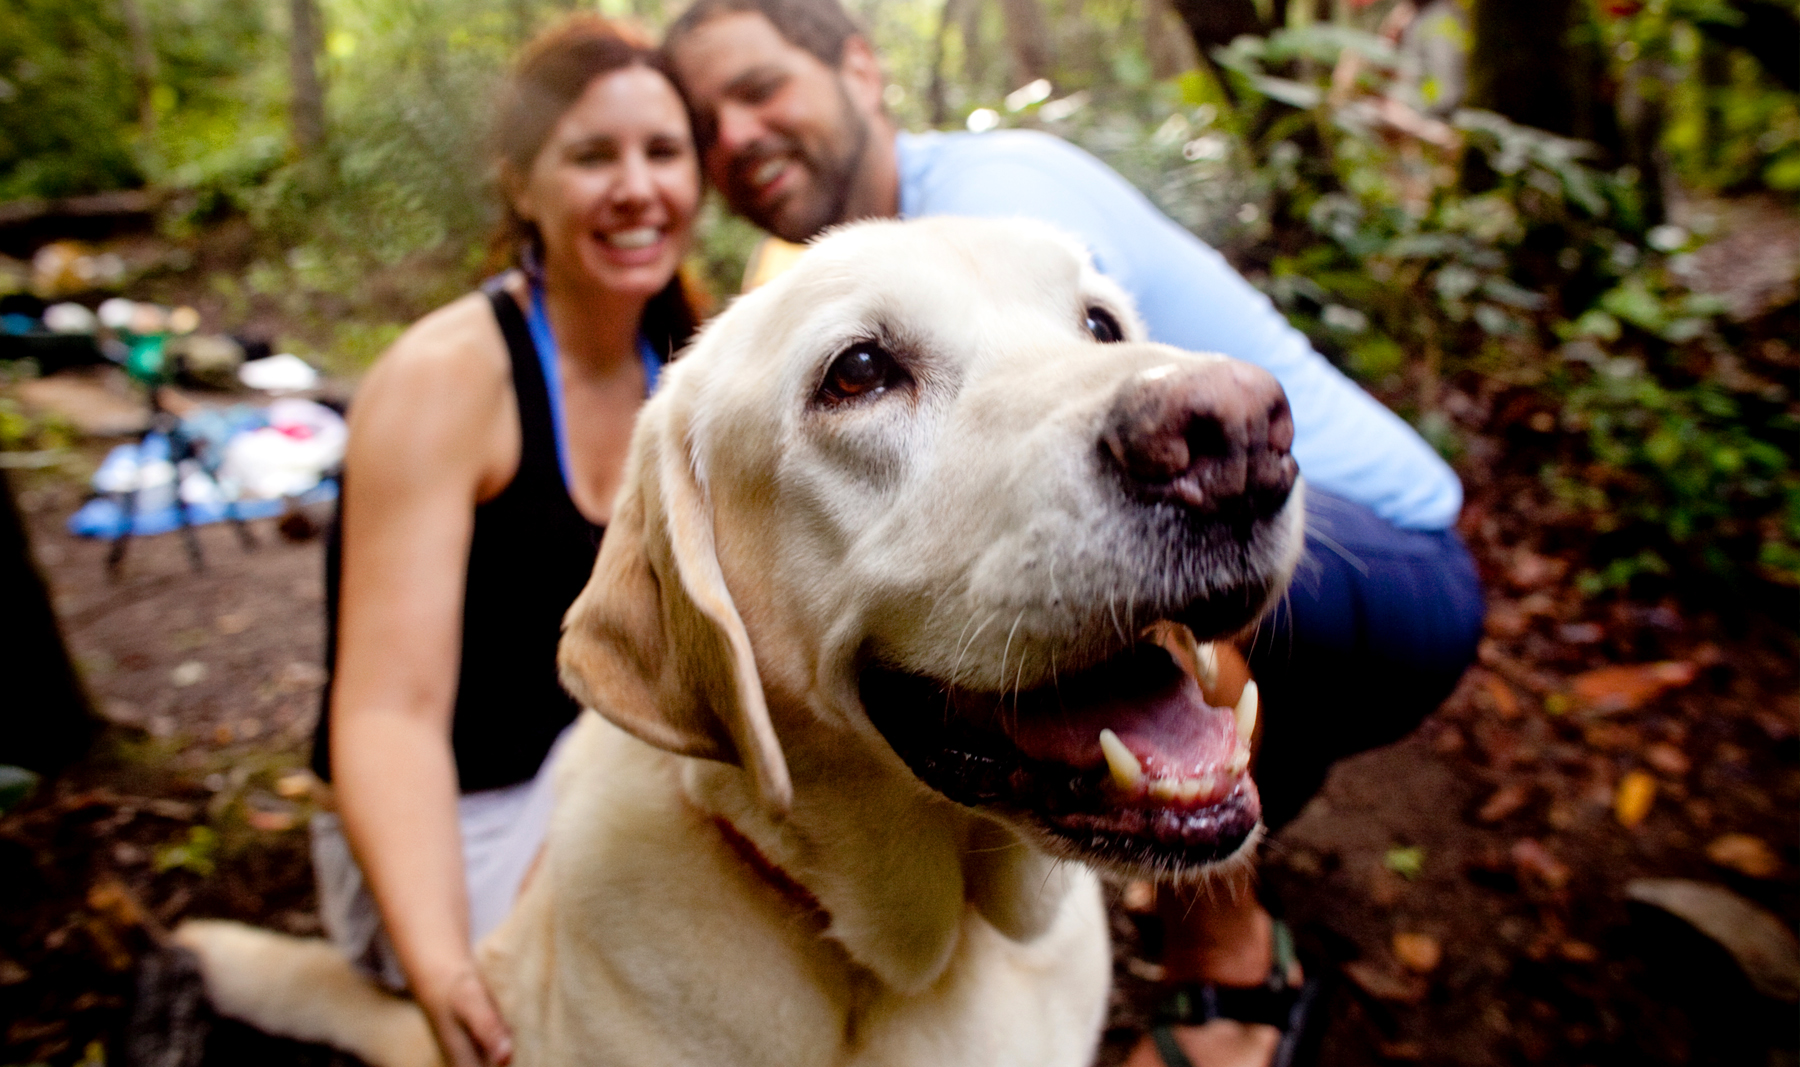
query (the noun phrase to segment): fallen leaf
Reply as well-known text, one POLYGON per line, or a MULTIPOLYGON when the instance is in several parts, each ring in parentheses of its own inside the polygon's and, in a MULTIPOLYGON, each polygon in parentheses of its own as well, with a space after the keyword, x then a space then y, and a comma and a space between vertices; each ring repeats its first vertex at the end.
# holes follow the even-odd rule
POLYGON ((1491 824, 1501 821, 1523 808, 1533 796, 1533 787, 1527 783, 1514 782, 1501 786, 1483 804, 1476 814, 1478 821, 1491 824))
POLYGON ((1533 880, 1553 890, 1560 889, 1567 885, 1572 873, 1570 868, 1535 839, 1525 838, 1514 843, 1510 851, 1510 857, 1520 877, 1533 880))
POLYGON ((1442 946, 1436 938, 1428 934, 1401 932, 1393 936, 1391 945, 1394 956, 1406 969, 1424 975, 1434 970, 1442 960, 1442 946))
POLYGON ((308 795, 313 789, 315 778, 310 771, 297 771, 282 776, 275 782, 275 792, 284 798, 295 799, 308 795))
POLYGON ((1578 675, 1570 680, 1569 691, 1574 702, 1586 710, 1598 714, 1609 714, 1636 709, 1667 690, 1688 685, 1694 681, 1698 672, 1694 664, 1683 661, 1662 661, 1645 664, 1607 666, 1578 675))
POLYGON ((1758 992, 1789 1003, 1800 1001, 1800 943, 1782 920, 1723 887, 1682 879, 1635 879, 1626 885, 1627 897, 1662 909, 1688 922, 1731 954, 1758 992))
POLYGON ((1763 879, 1771 877, 1781 869, 1781 861, 1772 849, 1761 839, 1742 833, 1728 833, 1717 838, 1706 847, 1706 855, 1711 862, 1738 872, 1752 878, 1763 879))
POLYGON ((1488 674, 1484 680, 1486 690, 1494 705, 1496 714, 1503 720, 1510 721, 1519 717, 1520 711, 1519 703, 1516 695, 1508 684, 1496 675, 1488 674))
POLYGON ((1425 854, 1423 848, 1416 846, 1396 846, 1388 849, 1383 858, 1384 867, 1410 881, 1419 877, 1422 872, 1425 854))
POLYGON ((1566 961, 1580 963, 1594 963, 1601 957, 1597 947, 1586 942, 1572 939, 1561 942, 1557 948, 1558 954, 1566 961))
POLYGON ((1419 1003, 1429 990, 1426 981, 1419 976, 1395 972, 1390 968, 1367 960, 1356 960, 1343 965, 1343 972, 1363 992, 1378 1000, 1402 1003, 1419 1003))
POLYGON ((1568 564, 1563 560, 1536 554, 1527 549, 1521 548, 1515 552, 1513 561, 1508 573, 1508 578, 1515 587, 1523 591, 1537 588, 1558 580, 1566 572, 1568 564))
POLYGON ((272 811, 251 810, 246 815, 246 822, 254 829, 265 832, 284 832, 293 828, 297 822, 296 818, 292 813, 272 811))
POLYGON ((1654 801, 1657 785, 1656 780, 1644 770, 1632 770, 1622 777, 1614 793, 1613 810, 1616 820, 1626 828, 1635 827, 1646 817, 1654 801))
POLYGON ((1605 751, 1621 752, 1638 750, 1642 742, 1641 732, 1635 728, 1608 721, 1594 721, 1584 725, 1582 732, 1584 741, 1592 747, 1605 751))
POLYGON ((1644 759, 1654 769, 1674 777, 1684 777, 1691 768, 1691 761, 1679 748, 1667 742, 1658 742, 1647 747, 1644 752, 1644 759))
POLYGON ((1497 637, 1509 639, 1518 637, 1524 634, 1530 625, 1529 618, 1514 603, 1503 600, 1497 600, 1490 605, 1485 624, 1486 632, 1497 637))
POLYGON ((108 879, 90 887, 86 900, 88 907, 99 914, 115 927, 128 929, 148 925, 147 914, 131 890, 120 881, 108 879))

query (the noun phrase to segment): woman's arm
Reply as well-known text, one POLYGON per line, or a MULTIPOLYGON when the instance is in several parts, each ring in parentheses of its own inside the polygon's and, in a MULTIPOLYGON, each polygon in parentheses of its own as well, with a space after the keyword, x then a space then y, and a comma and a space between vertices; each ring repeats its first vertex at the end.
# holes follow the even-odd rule
POLYGON ((474 967, 457 808, 459 793, 450 730, 458 673, 465 576, 476 503, 509 481, 518 461, 517 418, 503 342, 482 297, 473 295, 429 316, 405 335, 366 378, 352 412, 346 466, 339 641, 332 708, 331 763, 344 830, 366 876, 414 995, 427 1012, 450 1064, 459 1067, 506 1062, 512 1041, 474 967))

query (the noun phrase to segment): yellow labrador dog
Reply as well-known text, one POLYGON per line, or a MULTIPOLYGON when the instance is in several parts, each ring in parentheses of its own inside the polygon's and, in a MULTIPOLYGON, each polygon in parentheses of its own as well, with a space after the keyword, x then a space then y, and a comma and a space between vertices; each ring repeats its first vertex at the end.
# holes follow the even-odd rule
MULTIPOLYGON (((1270 375, 1240 363, 1148 343, 1128 299, 1070 242, 1036 223, 944 220, 854 224, 819 241, 790 273, 733 304, 670 370, 636 426, 628 477, 590 582, 568 613, 560 657, 564 682, 588 708, 557 770, 558 805, 542 862, 507 921, 480 949, 484 970, 515 1033, 519 1067, 711 1065, 1071 1065, 1092 1059, 1105 1010, 1111 960, 1096 872, 1195 878, 1251 848, 1261 813, 1247 770, 1256 696, 1225 707, 1209 642, 1241 631, 1282 591, 1300 553, 1303 512, 1286 400, 1270 375)), ((227 924, 189 924, 180 938, 200 953, 210 992, 222 1009, 272 1030, 339 1044, 380 1067, 433 1064, 436 1054, 417 1010, 364 986, 329 950, 227 924)))

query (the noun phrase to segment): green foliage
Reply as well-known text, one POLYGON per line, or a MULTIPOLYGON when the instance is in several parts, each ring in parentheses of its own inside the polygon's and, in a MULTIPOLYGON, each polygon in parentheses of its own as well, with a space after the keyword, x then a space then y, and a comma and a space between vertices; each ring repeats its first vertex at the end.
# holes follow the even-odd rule
POLYGON ((0 7, 0 201, 29 196, 53 196, 131 186, 142 179, 131 148, 136 104, 124 32, 111 4, 70 4, 52 0, 11 0, 0 7))
POLYGON ((1617 61, 1618 73, 1647 108, 1662 110, 1660 145, 1683 182, 1693 188, 1711 191, 1760 187, 1800 192, 1800 97, 1773 84, 1750 53, 1723 45, 1708 34, 1710 26, 1739 27, 1746 16, 1726 0, 1667 0, 1645 4, 1629 17, 1600 20, 1601 30, 1617 61))
MULTIPOLYGON (((1754 357, 1764 336, 1725 317, 1719 300, 1687 290, 1674 268, 1696 242, 1686 231, 1647 218, 1639 174, 1595 167, 1592 147, 1476 111, 1460 111, 1445 125, 1413 116, 1408 136, 1381 110, 1397 70, 1387 42, 1344 26, 1314 26, 1239 41, 1217 55, 1238 107, 1197 85, 1162 118, 1140 113, 1132 150, 1109 153, 1176 217, 1249 264, 1267 266, 1259 282, 1318 348, 1399 406, 1448 455, 1460 450, 1449 419, 1435 408, 1440 381, 1472 378, 1475 391, 1524 390, 1560 413, 1542 475, 1576 528, 1586 529, 1592 561, 1582 585, 1595 594, 1685 573, 1800 585, 1800 471, 1795 464, 1800 424, 1789 377, 1754 357), (1331 83, 1347 49, 1357 52, 1355 84, 1331 83)), ((1107 155, 1092 133, 1107 121, 1091 118, 1086 140, 1107 155)))
POLYGON ((174 870, 183 870, 202 877, 210 877, 216 868, 219 846, 218 834, 208 826, 196 825, 189 827, 184 835, 155 849, 153 857, 153 867, 159 874, 174 870))
POLYGON ((0 396, 0 451, 32 451, 61 449, 69 446, 76 438, 75 430, 64 420, 54 415, 38 415, 28 411, 14 399, 0 396))

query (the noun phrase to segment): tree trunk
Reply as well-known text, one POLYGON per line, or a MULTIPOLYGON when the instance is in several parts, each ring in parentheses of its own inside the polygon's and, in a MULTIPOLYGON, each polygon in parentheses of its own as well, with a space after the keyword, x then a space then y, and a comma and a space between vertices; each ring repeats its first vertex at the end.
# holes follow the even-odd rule
POLYGON ((1037 0, 1000 0, 1009 51, 1012 61, 1012 88, 1042 78, 1049 78, 1052 72, 1053 56, 1048 26, 1037 0))
POLYGON ((1198 62, 1193 41, 1186 33, 1169 0, 1145 0, 1143 10, 1143 27, 1146 51, 1154 76, 1159 80, 1176 76, 1194 68, 1198 62))
POLYGON ((290 120, 295 149, 302 158, 313 157, 323 145, 325 137, 324 93, 317 62, 322 42, 322 26, 316 0, 290 0, 290 34, 289 49, 292 97, 290 120))
POLYGON ((129 36, 138 101, 140 127, 144 134, 154 133, 157 122, 153 95, 157 79, 157 62, 148 24, 138 0, 119 0, 121 13, 129 36))
POLYGON ((1261 20, 1254 0, 1172 0, 1172 6, 1187 28, 1200 55, 1207 56, 1214 48, 1223 47, 1240 35, 1264 35, 1272 28, 1261 20))
POLYGON ((1735 26, 1712 20, 1696 22, 1698 29, 1721 44, 1745 49, 1756 58, 1768 74, 1791 92, 1800 91, 1800 21, 1794 13, 1768 0, 1739 0, 1734 5, 1742 17, 1741 23, 1735 26))
POLYGON ((1476 0, 1472 18, 1473 47, 1469 64, 1469 106, 1495 111, 1516 122, 1615 148, 1619 141, 1610 101, 1600 99, 1600 87, 1606 84, 1605 64, 1596 44, 1576 44, 1572 32, 1586 17, 1580 0, 1476 0))

